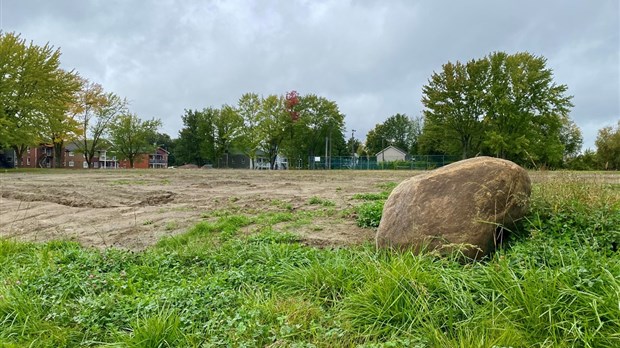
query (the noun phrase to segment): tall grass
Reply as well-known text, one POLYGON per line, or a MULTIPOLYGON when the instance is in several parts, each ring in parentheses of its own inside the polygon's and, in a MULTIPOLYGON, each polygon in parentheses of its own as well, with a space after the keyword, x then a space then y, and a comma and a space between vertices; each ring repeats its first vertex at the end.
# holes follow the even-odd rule
MULTIPOLYGON (((182 235, 166 239, 141 254, 112 249, 99 251, 68 242, 37 244, 0 240, 0 346, 64 347, 81 346, 179 347, 225 346, 370 347, 611 347, 620 346, 620 212, 620 189, 606 184, 575 183, 569 180, 540 183, 534 187, 532 210, 508 245, 480 263, 462 264, 458 256, 439 257, 432 253, 413 254, 376 251, 372 245, 320 249, 303 246, 295 236, 274 229, 280 222, 310 219, 309 213, 285 212, 254 215, 222 214, 214 221, 199 224, 182 235), (241 229, 256 224, 255 234, 240 233, 241 229)), ((376 195, 355 198, 380 202, 376 195)))

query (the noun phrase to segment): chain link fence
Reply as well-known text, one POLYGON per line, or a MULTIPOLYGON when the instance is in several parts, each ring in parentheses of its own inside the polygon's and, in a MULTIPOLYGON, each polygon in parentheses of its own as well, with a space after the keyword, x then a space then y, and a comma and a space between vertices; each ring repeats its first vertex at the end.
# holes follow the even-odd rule
POLYGON ((404 160, 388 161, 383 161, 379 158, 375 157, 354 157, 348 156, 318 157, 310 157, 308 160, 308 169, 335 169, 372 170, 431 170, 460 160, 459 156, 433 155, 421 155, 417 156, 412 156, 408 159, 404 160))

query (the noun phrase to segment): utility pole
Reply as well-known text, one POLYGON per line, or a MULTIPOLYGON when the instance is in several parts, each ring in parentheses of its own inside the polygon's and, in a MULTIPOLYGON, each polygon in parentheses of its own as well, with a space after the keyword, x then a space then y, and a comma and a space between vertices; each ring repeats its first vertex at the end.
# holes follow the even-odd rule
POLYGON ((355 129, 350 130, 352 131, 351 143, 352 147, 352 155, 351 162, 353 169, 355 166, 355 140, 354 135, 356 131, 355 129))

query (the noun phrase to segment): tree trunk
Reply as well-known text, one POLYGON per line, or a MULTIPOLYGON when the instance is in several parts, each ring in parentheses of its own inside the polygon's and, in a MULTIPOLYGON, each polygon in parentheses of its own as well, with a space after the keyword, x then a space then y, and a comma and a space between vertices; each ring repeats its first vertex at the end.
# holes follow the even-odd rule
POLYGON ((23 145, 14 145, 12 147, 15 152, 15 168, 18 168, 21 162, 23 155, 27 148, 27 146, 23 145))
POLYGON ((62 142, 55 143, 53 144, 54 154, 54 158, 53 167, 56 168, 61 168, 62 166, 62 156, 64 145, 64 141, 60 141, 62 142))

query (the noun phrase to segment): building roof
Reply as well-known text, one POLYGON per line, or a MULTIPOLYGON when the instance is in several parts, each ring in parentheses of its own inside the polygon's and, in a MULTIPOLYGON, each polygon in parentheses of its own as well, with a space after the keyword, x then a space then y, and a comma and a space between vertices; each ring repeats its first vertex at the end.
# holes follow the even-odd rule
POLYGON ((406 156, 408 153, 399 148, 392 145, 389 145, 389 146, 378 152, 375 156, 379 156, 381 154, 385 152, 389 149, 391 148, 401 153, 406 156))

